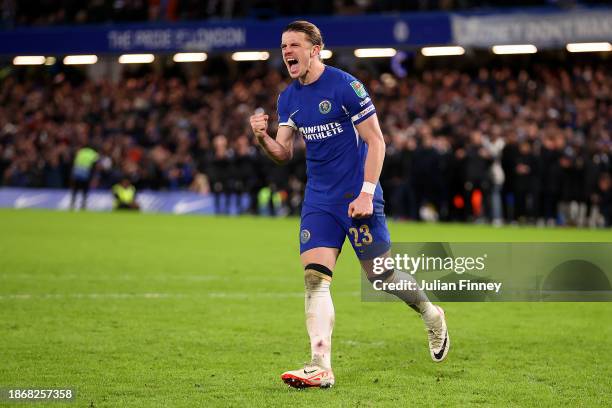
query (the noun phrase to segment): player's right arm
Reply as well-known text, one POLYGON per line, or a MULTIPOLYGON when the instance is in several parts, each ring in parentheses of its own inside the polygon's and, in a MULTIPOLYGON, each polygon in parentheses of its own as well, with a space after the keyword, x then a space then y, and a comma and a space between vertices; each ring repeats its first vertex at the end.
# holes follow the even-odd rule
POLYGON ((283 125, 279 125, 275 139, 267 134, 268 115, 261 113, 256 113, 250 117, 250 121, 251 127, 256 137, 258 143, 262 148, 268 157, 277 164, 285 164, 290 161, 293 155, 293 138, 294 127, 283 125))

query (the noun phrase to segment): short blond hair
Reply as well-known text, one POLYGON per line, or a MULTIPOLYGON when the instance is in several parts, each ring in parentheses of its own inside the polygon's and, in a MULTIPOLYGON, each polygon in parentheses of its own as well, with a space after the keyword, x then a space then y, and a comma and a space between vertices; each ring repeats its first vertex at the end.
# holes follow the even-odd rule
POLYGON ((282 33, 290 31, 296 32, 300 32, 304 33, 310 42, 314 45, 319 45, 323 50, 324 44, 322 34, 317 26, 307 21, 303 20, 297 20, 287 25, 282 33))

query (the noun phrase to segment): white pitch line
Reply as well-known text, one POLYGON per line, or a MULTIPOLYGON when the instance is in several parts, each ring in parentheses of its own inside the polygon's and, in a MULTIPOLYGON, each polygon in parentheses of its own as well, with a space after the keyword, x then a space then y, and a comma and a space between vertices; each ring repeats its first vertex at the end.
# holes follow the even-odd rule
MULTIPOLYGON (((54 280, 68 280, 72 281, 76 280, 99 281, 160 281, 164 282, 169 281, 210 281, 217 280, 232 279, 236 277, 235 275, 209 275, 205 274, 199 275, 153 275, 149 276, 145 275, 103 275, 71 274, 46 275, 36 274, 5 274, 0 274, 0 280, 54 280)), ((267 282, 296 282, 304 278, 300 276, 289 276, 285 277, 267 278, 267 282)), ((238 277, 242 281, 261 281, 261 277, 246 275, 238 277)))
POLYGON ((153 280, 158 281, 203 281, 220 280, 226 278, 230 276, 225 277, 220 275, 156 275, 149 276, 145 275, 140 276, 126 275, 101 275, 73 274, 44 275, 36 274, 0 274, 0 280, 29 280, 34 279, 39 280, 43 279, 48 280, 71 280, 106 281, 149 281, 153 280))
POLYGON ((255 297, 262 298, 298 298, 304 297, 304 292, 290 292, 284 293, 272 292, 268 293, 264 292, 256 293, 244 293, 222 292, 213 292, 206 295, 213 298, 220 298, 243 299, 247 299, 255 297))
POLYGON ((73 293, 71 294, 12 294, 0 295, 0 300, 28 300, 33 299, 37 300, 72 299, 119 299, 142 298, 149 299, 172 298, 182 298, 187 296, 183 294, 157 293, 137 293, 139 294, 131 293, 73 293))
MULTIPOLYGON (((199 298, 206 297, 218 299, 252 299, 256 298, 263 299, 300 298, 304 296, 303 292, 265 292, 249 293, 227 292, 209 292, 211 293, 193 294, 171 293, 79 293, 57 294, 0 294, 0 300, 46 300, 69 299, 140 299, 166 299, 189 298, 199 298)), ((359 296, 360 292, 339 292, 334 295, 341 296, 359 296)))

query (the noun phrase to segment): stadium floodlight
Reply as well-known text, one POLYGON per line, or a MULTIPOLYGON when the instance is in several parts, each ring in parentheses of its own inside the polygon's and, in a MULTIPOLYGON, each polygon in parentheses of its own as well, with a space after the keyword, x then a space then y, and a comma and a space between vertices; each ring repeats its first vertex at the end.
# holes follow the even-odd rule
POLYGON ((41 65, 45 64, 46 59, 45 56, 16 56, 13 60, 13 64, 16 65, 41 65))
POLYGON ((67 55, 63 60, 63 65, 81 65, 94 64, 98 61, 98 57, 95 55, 67 55))
POLYGON ((202 62, 206 60, 207 58, 207 54, 205 53, 178 53, 173 56, 173 61, 176 62, 202 62))
POLYGON ((465 49, 460 46, 441 46, 437 47, 425 47, 421 49, 421 53, 425 56, 443 56, 462 55, 465 53, 465 49))
POLYGON ((271 54, 265 51, 248 51, 246 52, 236 52, 232 54, 232 60, 237 61, 250 61, 267 60, 271 54))
POLYGON ((612 44, 608 42, 593 42, 591 43, 570 43, 566 45, 567 51, 572 52, 607 52, 612 51, 612 44))
POLYGON ((492 52, 499 55, 514 54, 532 54, 537 52, 536 46, 531 44, 518 44, 514 45, 496 45, 492 47, 492 52))
POLYGON ((154 61, 154 54, 124 54, 119 57, 118 62, 121 64, 129 64, 146 63, 150 63, 154 61))
POLYGON ((56 58, 52 56, 45 58, 45 65, 50 66, 54 65, 56 62, 56 58))
POLYGON ((320 51, 320 55, 321 59, 328 59, 332 57, 333 53, 331 50, 325 49, 320 51))
POLYGON ((388 57, 393 57, 397 52, 397 50, 393 48, 364 48, 360 49, 355 49, 354 54, 356 57, 363 58, 388 57))
POLYGON ((453 46, 439 47, 423 47, 420 53, 427 57, 441 57, 447 55, 461 55, 465 54, 465 49, 457 45, 451 45, 453 46))

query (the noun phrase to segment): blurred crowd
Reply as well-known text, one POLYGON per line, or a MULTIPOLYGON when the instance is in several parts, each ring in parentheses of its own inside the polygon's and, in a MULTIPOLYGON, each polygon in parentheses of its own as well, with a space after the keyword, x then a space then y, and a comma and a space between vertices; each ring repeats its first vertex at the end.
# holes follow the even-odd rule
MULTIPOLYGON (((409 219, 506 223, 536 223, 593 226, 610 225, 612 200, 612 78, 604 63, 563 68, 546 65, 525 69, 483 68, 472 71, 429 69, 400 79, 388 73, 377 75, 351 69, 365 83, 375 103, 387 144, 387 152, 381 179, 390 216, 409 219)), ((150 73, 117 82, 84 80, 73 83, 60 75, 44 80, 29 80, 10 75, 0 83, 0 186, 68 188, 75 151, 88 145, 100 155, 92 181, 94 187, 108 188, 126 176, 138 189, 169 190, 189 189, 195 192, 216 194, 218 212, 227 212, 231 196, 242 212, 298 213, 305 181, 304 145, 298 137, 293 161, 286 167, 275 166, 259 152, 248 127, 248 117, 258 106, 273 114, 277 97, 288 81, 278 70, 259 64, 230 81, 224 76, 169 77, 150 73), (249 209, 239 207, 250 200, 249 209)))
POLYGON ((529 70, 512 71, 508 68, 490 70, 483 67, 472 76, 456 71, 427 71, 420 77, 398 82, 390 75, 370 82, 388 141, 387 155, 381 181, 385 190, 390 212, 397 216, 418 219, 426 219, 491 221, 497 224, 505 222, 523 222, 572 225, 610 225, 612 153, 612 102, 611 98, 612 78, 603 66, 585 66, 566 69, 541 66, 529 70))
POLYGON ((160 21, 196 20, 245 17, 254 18, 271 18, 284 16, 341 15, 350 15, 368 13, 421 11, 434 10, 455 10, 498 7, 549 6, 571 7, 582 4, 606 4, 607 0, 419 0, 415 1, 393 0, 302 0, 283 1, 263 0, 80 0, 0 0, 1 21, 6 25, 41 25, 149 21, 160 21))

